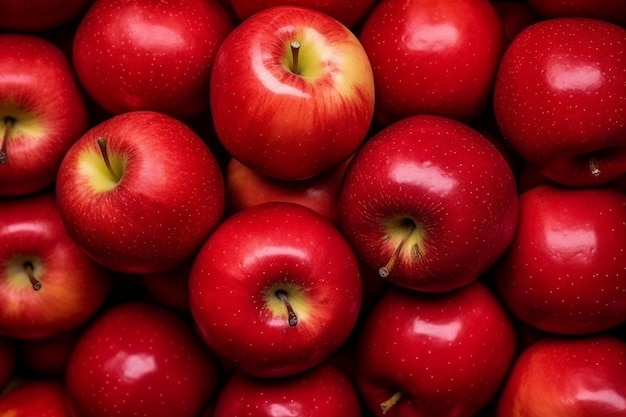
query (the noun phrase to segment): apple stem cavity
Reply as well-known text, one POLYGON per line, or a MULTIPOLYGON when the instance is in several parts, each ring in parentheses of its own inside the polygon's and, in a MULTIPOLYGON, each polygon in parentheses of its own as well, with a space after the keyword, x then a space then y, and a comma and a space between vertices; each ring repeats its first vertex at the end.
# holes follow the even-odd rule
POLYGON ((298 322, 298 319, 291 305, 288 300, 287 294, 284 290, 279 290, 274 293, 283 303, 287 309, 288 317, 288 323, 290 327, 296 326, 298 322))
POLYGON ((41 283, 34 275, 34 266, 31 261, 27 261, 23 263, 23 267, 29 279, 31 284, 34 291, 38 291, 42 288, 42 284, 41 283))
POLYGON ((106 138, 100 137, 98 139, 98 144, 105 164, 107 169, 111 175, 117 183, 122 177, 116 173, 111 164, 110 159, 108 154, 106 138))
POLYGON ((386 414, 391 408, 397 404, 399 400, 403 397, 403 393, 401 391, 397 391, 399 392, 394 393, 390 398, 379 404, 382 414, 386 414))
POLYGON ((295 74, 299 74, 299 51, 301 46, 300 42, 294 40, 290 44, 291 51, 292 55, 292 64, 291 71, 295 74))
POLYGON ((5 126, 4 134, 1 140, 0 149, 0 165, 6 165, 8 160, 7 145, 11 131, 16 121, 14 117, 6 116, 3 121, 5 126))
POLYGON ((601 173, 600 169, 599 168, 599 162, 597 159, 593 158, 591 158, 589 162, 590 171, 591 173, 594 177, 598 177, 601 173))
POLYGON ((402 250, 413 233, 417 227, 413 221, 408 221, 405 235, 392 254, 386 265, 378 269, 379 275, 383 278, 387 278, 390 274, 395 264, 399 257, 402 250))

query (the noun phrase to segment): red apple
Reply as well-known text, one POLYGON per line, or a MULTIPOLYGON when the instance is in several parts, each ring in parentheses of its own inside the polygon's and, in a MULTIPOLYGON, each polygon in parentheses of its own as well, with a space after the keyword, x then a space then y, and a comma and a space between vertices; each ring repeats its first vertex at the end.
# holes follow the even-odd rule
POLYGON ((348 27, 353 28, 365 17, 376 0, 231 0, 230 2, 233 9, 239 19, 244 20, 256 13, 271 7, 287 5, 306 7, 320 11, 336 19, 348 27))
POLYGON ((475 414, 495 397, 500 386, 504 381, 515 354, 515 332, 509 317, 493 293, 481 282, 477 281, 460 289, 439 294, 428 294, 392 287, 378 302, 366 319, 358 341, 356 381, 360 394, 375 415, 411 417, 425 416, 436 417, 468 417, 475 414))
MULTIPOLYGON (((67 58, 57 46, 44 38, 32 35, 0 33, 0 49, 2 53, 0 60, 0 195, 8 196, 28 194, 40 190, 53 183, 62 158, 71 145, 84 133, 88 126, 87 114, 81 93, 67 58)), ((4 15, 4 8, 0 5, 0 15, 4 15)))
POLYGON ((544 19, 548 19, 564 17, 583 17, 594 18, 608 21, 622 26, 626 26, 626 3, 622 0, 528 0, 529 5, 541 15, 544 19))
POLYGON ((265 175, 290 180, 303 179, 319 175, 349 158, 360 145, 368 132, 374 109, 374 83, 371 66, 364 50, 356 37, 347 27, 322 12, 300 7, 278 6, 261 11, 243 22, 232 31, 219 48, 211 77, 211 108, 215 129, 221 142, 231 155, 245 165, 265 175))
POLYGON ((155 299, 166 307, 181 311, 189 311, 189 293, 188 289, 190 272, 193 264, 193 259, 177 267, 165 271, 143 274, 139 278, 148 291, 155 299))
POLYGON ((389 124, 411 115, 428 113, 468 121, 478 116, 490 101, 492 85, 498 64, 506 42, 505 34, 498 15, 488 0, 381 0, 366 18, 359 36, 372 64, 375 79, 376 95, 376 117, 382 124, 389 124))
POLYGON ((337 201, 344 174, 349 163, 350 159, 327 172, 312 178, 298 181, 281 180, 263 175, 239 162, 235 158, 231 158, 225 170, 225 182, 227 206, 233 213, 251 206, 274 201, 297 203, 308 207, 322 215, 334 224, 338 224, 337 201))
POLYGON ((59 2, 48 0, 0 0, 0 28, 9 31, 27 31, 38 32, 55 28, 79 16, 88 6, 92 0, 66 0, 59 2))
POLYGON ((87 321, 102 305, 109 291, 112 274, 92 260, 70 237, 64 228, 54 196, 47 192, 22 197, 0 200, 0 211, 2 215, 0 226, 0 334, 21 339, 32 339, 50 337, 78 327, 87 321))
POLYGON ((626 195, 613 188, 565 189, 543 184, 521 194, 518 228, 509 250, 501 259, 496 270, 499 293, 512 312, 523 321, 544 331, 571 334, 582 334, 596 332, 608 329, 626 321, 626 288, 623 275, 626 268, 626 257, 623 252, 626 247, 626 195))
POLYGON ((626 415, 626 343, 616 338, 604 335, 598 335, 591 337, 571 338, 550 338, 539 341, 527 348, 517 359, 505 385, 498 404, 497 417, 534 417, 555 416, 588 417, 616 417, 626 415))
POLYGON ((59 170, 56 186, 59 207, 69 235, 94 259, 113 270, 128 273, 147 273, 169 270, 189 261, 221 219, 225 203, 224 183, 220 169, 211 151, 195 132, 178 120, 158 112, 138 111, 115 116, 93 127, 75 143, 67 153, 59 170))
POLYGON ((2 394, 3 390, 13 375, 16 363, 16 343, 13 339, 2 336, 0 336, 0 395, 2 394))
POLYGON ((211 70, 217 49, 225 37, 233 29, 233 22, 221 4, 214 0, 174 0, 170 1, 130 0, 96 0, 81 21, 76 33, 73 48, 73 62, 80 81, 96 102, 113 114, 139 110, 159 111, 178 118, 187 118, 198 114, 208 109, 209 102, 208 91, 211 70))
POLYGON ((193 266, 190 279, 190 309, 200 332, 208 346, 245 374, 261 377, 283 377, 305 371, 320 363, 333 353, 349 337, 358 317, 362 296, 362 287, 358 262, 350 246, 336 227, 312 210, 298 204, 277 202, 257 205, 236 213, 220 224, 199 252, 193 266))
POLYGON ((62 382, 57 380, 37 379, 23 381, 17 385, 0 397, 0 416, 7 417, 71 417, 66 407, 66 392, 62 382))
POLYGON ((196 417, 216 392, 220 377, 215 359, 202 343, 188 321, 164 307, 142 302, 127 302, 112 307, 102 313, 82 334, 69 360, 65 381, 73 414, 82 417, 99 417, 148 415, 154 417, 196 417))
POLYGON ((241 373, 237 372, 230 376, 221 390, 215 408, 213 417, 230 417, 247 415, 257 417, 293 416, 304 417, 361 417, 360 401, 353 383, 343 372, 331 365, 323 364, 303 373, 292 377, 266 380, 251 377, 241 373))
POLYGON ((410 117, 384 128, 359 149, 346 173, 338 204, 341 229, 353 246, 360 260, 393 283, 411 289, 434 292, 452 290, 473 281, 489 268, 506 250, 514 234, 517 220, 517 192, 514 177, 510 167, 500 152, 482 135, 462 123, 437 116, 424 115, 410 117))
POLYGON ((537 166, 544 175, 556 182, 570 186, 587 186, 605 184, 626 173, 626 126, 624 112, 626 105, 626 29, 601 20, 580 18, 560 18, 540 22, 526 28, 513 41, 503 56, 495 84, 494 99, 494 112, 503 136, 526 161, 537 166))

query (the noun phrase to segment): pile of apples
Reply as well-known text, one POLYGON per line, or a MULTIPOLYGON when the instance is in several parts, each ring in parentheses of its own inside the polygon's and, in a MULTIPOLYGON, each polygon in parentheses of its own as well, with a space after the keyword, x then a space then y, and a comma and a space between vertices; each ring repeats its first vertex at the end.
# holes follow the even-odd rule
POLYGON ((626 416, 626 4, 623 0, 527 1, 449 0, 0 0, 0 417, 240 417, 317 417, 404 416, 453 417, 626 416))

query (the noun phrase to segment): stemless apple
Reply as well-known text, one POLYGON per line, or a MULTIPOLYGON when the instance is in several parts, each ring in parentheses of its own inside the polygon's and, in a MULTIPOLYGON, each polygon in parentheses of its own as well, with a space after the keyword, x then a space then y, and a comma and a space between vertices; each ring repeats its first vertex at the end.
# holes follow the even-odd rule
POLYGON ((79 339, 69 359, 65 380, 72 415, 83 417, 133 417, 139 415, 148 415, 152 417, 197 417, 216 392, 220 377, 218 365, 210 351, 204 346, 189 322, 179 315, 163 307, 143 302, 132 301, 116 305, 106 310, 89 325, 79 339))
POLYGON ((372 412, 378 416, 403 417, 407 416, 458 417, 471 417, 494 398, 514 359, 516 344, 515 330, 509 316, 493 293, 482 282, 475 282, 458 290, 437 294, 428 294, 392 287, 378 302, 367 316, 358 339, 356 374, 357 388, 372 412))
POLYGON ((506 36, 498 15, 488 0, 381 0, 366 18, 359 35, 373 68, 376 90, 376 119, 386 125, 415 114, 435 114, 466 122, 478 116, 488 105, 497 67, 506 42, 506 36))
POLYGON ((190 309, 199 330, 207 345, 245 374, 271 378, 293 375, 309 369, 325 360, 347 339, 354 327, 359 313, 362 297, 362 286, 358 261, 347 241, 332 224, 310 209, 296 204, 275 202, 257 205, 236 213, 221 223, 198 253, 190 277, 190 309))
POLYGON ((88 128, 87 112, 79 87, 67 58, 57 46, 42 37, 31 35, 0 33, 0 49, 2 53, 0 59, 0 195, 10 196, 23 195, 40 190, 54 182, 61 160, 69 148, 88 128))
POLYGON ((510 243, 516 228, 518 205, 516 185, 510 166, 502 155, 490 141, 476 131, 457 121, 432 115, 410 117, 389 126, 380 131, 359 149, 347 170, 339 199, 340 226, 361 260, 394 284, 417 290, 436 292, 454 289, 473 281, 489 268, 503 253, 510 243))
POLYGON ((53 194, 47 193, 0 200, 0 210, 2 220, 0 224, 0 334, 20 339, 36 339, 54 336, 82 325, 101 307, 110 289, 112 274, 88 257, 84 252, 70 237, 64 228, 53 194))
POLYGON ((239 161, 263 174, 283 179, 302 179, 315 176, 348 159, 359 146, 369 131, 374 109, 374 83, 372 70, 367 56, 356 36, 346 27, 334 19, 318 11, 301 7, 277 6, 259 12, 236 27, 224 41, 218 50, 211 77, 211 111, 216 132, 224 147, 239 161))
POLYGON ((626 174, 626 64, 626 29, 601 20, 580 18, 563 18, 546 20, 527 27, 514 39, 502 58, 494 88, 494 110, 497 123, 505 139, 526 161, 538 167, 542 174, 554 181, 569 186, 588 186, 606 184, 626 174))
POLYGON ((190 260, 209 234, 221 219, 225 204, 224 182, 220 168, 210 149, 197 134, 181 121, 157 112, 137 111, 115 116, 93 127, 70 148, 60 166, 56 183, 57 199, 64 223, 69 234, 90 256, 108 268, 125 273, 146 273, 159 272, 174 268, 190 260))
POLYGON ((626 343, 609 335, 597 335, 592 337, 564 338, 548 338, 540 340, 523 351, 517 359, 505 384, 498 402, 497 417, 543 417, 547 416, 608 417, 620 417, 626 415, 626 343))
POLYGON ((518 228, 508 251, 501 259, 495 270, 497 287, 504 302, 517 317, 528 324, 544 331, 567 334, 584 334, 602 331, 626 322, 626 284, 623 277, 626 266, 626 195, 618 190, 607 187, 599 187, 584 189, 565 189, 551 185, 542 185, 530 189, 520 195, 518 228))

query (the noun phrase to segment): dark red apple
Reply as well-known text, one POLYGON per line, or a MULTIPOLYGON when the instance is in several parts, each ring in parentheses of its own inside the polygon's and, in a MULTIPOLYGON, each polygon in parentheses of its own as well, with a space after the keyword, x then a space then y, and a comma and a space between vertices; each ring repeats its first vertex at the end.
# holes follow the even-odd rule
POLYGON ((66 391, 62 382, 54 379, 33 379, 19 382, 6 393, 0 397, 0 416, 7 417, 70 417, 71 415, 66 406, 66 391))

